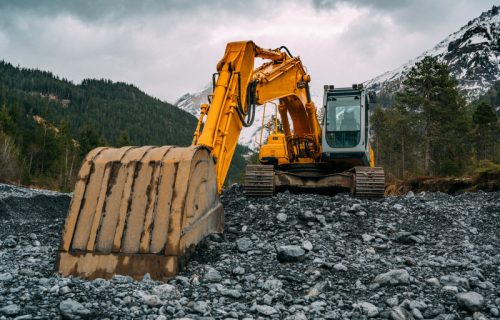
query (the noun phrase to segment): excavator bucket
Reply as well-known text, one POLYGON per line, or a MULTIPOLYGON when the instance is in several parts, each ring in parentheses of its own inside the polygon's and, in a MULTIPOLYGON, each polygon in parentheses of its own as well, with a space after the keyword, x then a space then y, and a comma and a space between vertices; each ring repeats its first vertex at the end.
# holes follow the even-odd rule
POLYGON ((56 264, 57 271, 64 276, 72 275, 88 279, 109 278, 116 274, 128 275, 140 280, 148 272, 153 279, 164 280, 176 275, 184 265, 198 243, 209 233, 223 233, 223 209, 217 194, 215 161, 207 148, 196 146, 182 148, 170 146, 156 147, 99 148, 92 150, 86 157, 80 170, 62 237, 56 264))

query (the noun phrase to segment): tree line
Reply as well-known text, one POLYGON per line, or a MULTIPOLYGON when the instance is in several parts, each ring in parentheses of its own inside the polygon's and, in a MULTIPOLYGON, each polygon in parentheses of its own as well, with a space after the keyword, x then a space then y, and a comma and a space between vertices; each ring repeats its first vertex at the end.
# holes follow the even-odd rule
POLYGON ((377 106, 371 115, 372 128, 375 133, 372 144, 375 151, 377 163, 383 166, 390 177, 399 179, 417 176, 456 176, 468 174, 480 165, 490 162, 496 163, 500 162, 499 138, 500 134, 498 117, 495 108, 500 106, 500 97, 498 93, 500 83, 496 84, 488 93, 476 101, 468 103, 459 88, 456 79, 451 75, 447 65, 439 62, 436 57, 425 57, 412 68, 403 82, 402 90, 391 97, 383 96, 381 100, 386 107, 377 106), (387 106, 388 101, 392 102, 387 106))

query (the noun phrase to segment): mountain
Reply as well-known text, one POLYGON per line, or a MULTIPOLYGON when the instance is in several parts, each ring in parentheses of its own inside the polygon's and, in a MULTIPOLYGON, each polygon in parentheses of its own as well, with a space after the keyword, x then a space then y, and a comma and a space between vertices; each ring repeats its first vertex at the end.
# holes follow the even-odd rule
POLYGON ((196 119, 188 113, 148 95, 133 85, 120 82, 113 82, 109 80, 86 79, 80 84, 75 84, 45 71, 15 67, 9 63, 0 61, 0 74, 1 106, 13 107, 19 105, 21 115, 38 115, 57 126, 63 119, 68 121, 71 127, 72 134, 76 136, 81 128, 88 122, 99 130, 107 142, 114 145, 122 131, 127 131, 132 144, 139 145, 162 145, 167 144, 190 145, 196 124, 196 119))
MULTIPOLYGON (((265 117, 263 114, 263 107, 258 107, 256 111, 254 123, 251 127, 244 127, 241 132, 238 143, 249 148, 254 151, 258 149, 259 144, 263 118, 265 126, 271 119, 274 114, 274 106, 271 104, 267 104, 265 117)), ((211 83, 196 93, 188 93, 179 98, 179 99, 173 104, 182 110, 188 112, 198 118, 200 113, 200 103, 208 103, 208 95, 212 93, 212 85, 211 83)), ((264 129, 262 141, 265 141, 268 131, 264 129)))
POLYGON ((465 93, 468 100, 472 101, 488 91, 500 77, 500 6, 493 6, 491 10, 486 11, 476 18, 470 21, 459 30, 451 34, 434 47, 396 69, 384 73, 366 82, 365 86, 385 95, 392 95, 400 89, 405 76, 417 62, 422 60, 426 56, 436 56, 439 61, 447 64, 451 72, 457 79, 460 87, 465 93))

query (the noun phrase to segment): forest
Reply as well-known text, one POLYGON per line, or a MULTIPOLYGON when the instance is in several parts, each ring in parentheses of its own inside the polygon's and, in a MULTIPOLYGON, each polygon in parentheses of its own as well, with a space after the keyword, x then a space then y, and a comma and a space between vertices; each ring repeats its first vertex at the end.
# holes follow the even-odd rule
MULTIPOLYGON (((76 85, 65 79, 61 79, 49 72, 18 67, 4 61, 0 61, 0 181, 26 185, 30 185, 65 191, 72 190, 81 161, 87 152, 98 146, 151 145, 174 145, 185 146, 190 145, 197 121, 195 117, 168 103, 152 97, 130 84, 101 79, 99 80, 87 79, 76 85)), ((244 147, 238 146, 228 178, 228 184, 237 181, 246 162, 242 155, 249 151, 244 147)))
POLYGON ((455 176, 472 175, 479 170, 490 167, 500 172, 500 151, 499 147, 500 129, 497 112, 500 105, 500 81, 478 100, 467 102, 463 92, 459 90, 457 82, 450 73, 447 65, 440 63, 435 57, 426 57, 413 67, 403 82, 402 90, 391 96, 381 96, 371 118, 374 135, 373 145, 378 165, 383 165, 389 179, 405 179, 421 176, 455 176))

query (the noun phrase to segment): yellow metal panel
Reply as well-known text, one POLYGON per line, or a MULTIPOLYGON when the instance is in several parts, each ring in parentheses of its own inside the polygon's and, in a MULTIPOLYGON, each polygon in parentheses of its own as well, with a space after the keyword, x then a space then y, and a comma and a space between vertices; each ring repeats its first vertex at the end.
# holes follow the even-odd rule
POLYGON ((65 228, 62 235, 61 248, 63 250, 69 250, 80 211, 86 188, 91 171, 92 166, 92 162, 96 156, 106 148, 102 147, 94 149, 90 152, 86 156, 82 164, 74 190, 73 196, 70 207, 70 210, 66 219, 65 228))

